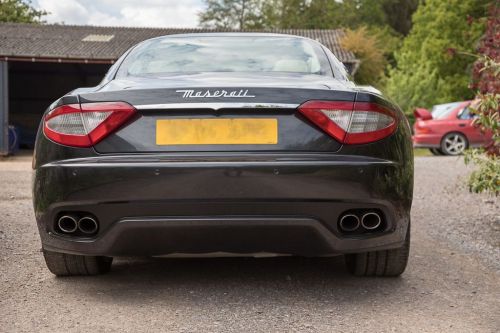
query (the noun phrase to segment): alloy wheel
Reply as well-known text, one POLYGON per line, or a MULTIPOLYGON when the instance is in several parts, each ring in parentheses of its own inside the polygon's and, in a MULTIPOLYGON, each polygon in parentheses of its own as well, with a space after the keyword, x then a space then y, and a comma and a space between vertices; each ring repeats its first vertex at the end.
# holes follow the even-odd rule
POLYGON ((467 146, 467 143, 466 139, 463 135, 455 133, 451 133, 453 134, 449 134, 444 138, 443 142, 442 149, 447 155, 459 155, 463 153, 467 146))

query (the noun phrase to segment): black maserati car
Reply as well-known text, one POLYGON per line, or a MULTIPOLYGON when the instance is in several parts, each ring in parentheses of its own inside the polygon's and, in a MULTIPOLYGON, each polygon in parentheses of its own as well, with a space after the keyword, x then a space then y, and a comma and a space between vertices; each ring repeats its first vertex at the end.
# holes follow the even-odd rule
POLYGON ((347 269, 356 276, 399 276, 406 268, 410 243, 410 215, 413 185, 413 158, 410 127, 402 112, 373 88, 358 86, 350 81, 342 64, 326 47, 310 39, 287 35, 251 33, 212 33, 173 35, 146 40, 128 51, 112 66, 99 86, 74 90, 53 103, 44 114, 37 136, 34 158, 33 201, 46 264, 55 275, 89 275, 103 273, 111 268, 112 258, 117 256, 242 255, 259 257, 269 255, 326 256, 345 255, 347 269))

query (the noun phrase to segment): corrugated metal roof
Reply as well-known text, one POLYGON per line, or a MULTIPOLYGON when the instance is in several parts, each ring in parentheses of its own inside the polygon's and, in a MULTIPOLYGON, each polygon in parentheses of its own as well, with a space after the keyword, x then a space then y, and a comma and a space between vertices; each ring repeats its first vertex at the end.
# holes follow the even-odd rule
MULTIPOLYGON (((9 23, 0 23, 0 59, 17 58, 27 58, 51 60, 67 60, 72 59, 92 61, 102 61, 111 62, 115 60, 129 48, 137 43, 150 38, 173 34, 213 32, 242 32, 244 31, 222 29, 178 28, 147 28, 113 27, 80 26, 66 25, 44 25, 9 23)), ((344 33, 341 29, 321 30, 291 29, 270 29, 268 30, 245 30, 245 32, 264 32, 296 35, 314 39, 326 46, 335 54, 340 61, 350 64, 358 62, 352 52, 344 50, 340 45, 340 39, 344 33)))

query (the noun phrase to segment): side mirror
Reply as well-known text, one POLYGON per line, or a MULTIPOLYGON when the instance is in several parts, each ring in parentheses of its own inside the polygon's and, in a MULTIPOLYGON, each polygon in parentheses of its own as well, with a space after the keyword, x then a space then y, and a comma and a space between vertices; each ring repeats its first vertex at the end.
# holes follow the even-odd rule
POLYGON ((432 115, 430 111, 424 108, 416 108, 414 111, 414 115, 416 119, 424 120, 428 120, 432 119, 432 115))

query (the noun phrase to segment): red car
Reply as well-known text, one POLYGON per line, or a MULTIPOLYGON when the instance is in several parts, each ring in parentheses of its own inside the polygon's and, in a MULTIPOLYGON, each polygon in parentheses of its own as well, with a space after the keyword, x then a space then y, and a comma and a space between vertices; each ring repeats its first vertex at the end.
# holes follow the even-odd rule
POLYGON ((474 116, 470 110, 470 106, 473 101, 458 102, 438 105, 433 106, 431 113, 428 109, 418 108, 414 111, 416 121, 414 127, 413 146, 421 148, 429 148, 434 155, 457 155, 462 154, 465 149, 469 147, 481 146, 487 141, 488 137, 472 124, 474 116))

